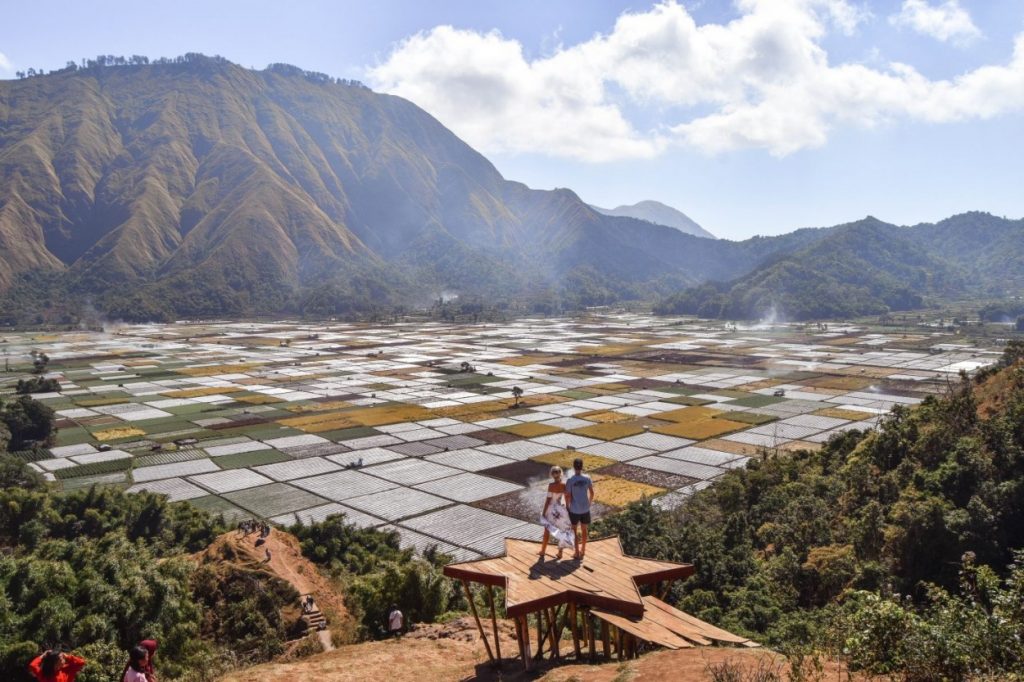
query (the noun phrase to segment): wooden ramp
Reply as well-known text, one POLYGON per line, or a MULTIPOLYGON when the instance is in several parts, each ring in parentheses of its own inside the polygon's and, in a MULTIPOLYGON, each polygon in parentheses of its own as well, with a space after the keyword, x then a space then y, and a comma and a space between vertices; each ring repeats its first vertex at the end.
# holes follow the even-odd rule
POLYGON ((760 646, 754 642, 716 627, 681 611, 652 596, 646 596, 642 598, 646 608, 642 616, 629 618, 619 614, 595 608, 590 611, 597 618, 641 640, 671 649, 691 648, 695 645, 725 644, 752 647, 760 646))
POLYGON ((645 606, 644 619, 653 621, 692 642, 699 645, 720 644, 727 644, 751 647, 761 646, 750 640, 728 632, 677 609, 657 598, 652 596, 643 596, 645 606))

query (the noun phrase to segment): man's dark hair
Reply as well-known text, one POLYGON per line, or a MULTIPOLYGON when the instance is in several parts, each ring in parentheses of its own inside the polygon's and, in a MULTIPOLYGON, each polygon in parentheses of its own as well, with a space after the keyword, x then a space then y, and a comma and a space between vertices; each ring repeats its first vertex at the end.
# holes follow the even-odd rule
POLYGON ((582 471, 583 467, 583 461, 581 458, 578 458, 574 459, 573 464, 574 469, 578 471, 582 471))

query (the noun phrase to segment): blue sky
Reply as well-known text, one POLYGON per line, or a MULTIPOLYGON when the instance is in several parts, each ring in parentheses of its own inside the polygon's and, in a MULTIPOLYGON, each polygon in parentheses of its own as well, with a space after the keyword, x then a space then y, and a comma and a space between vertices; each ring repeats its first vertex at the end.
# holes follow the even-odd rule
POLYGON ((3 4, 0 16, 0 78, 31 67, 49 70, 95 54, 172 56, 192 51, 219 54, 248 67, 283 62, 363 82, 414 100, 489 157, 506 176, 538 188, 571 187, 585 200, 605 207, 653 198, 677 207, 719 236, 737 238, 855 220, 869 214, 901 225, 936 220, 968 209, 1024 217, 1024 0, 714 0, 659 4, 595 0, 503 2, 199 2, 188 0, 173 3, 39 2, 3 4))

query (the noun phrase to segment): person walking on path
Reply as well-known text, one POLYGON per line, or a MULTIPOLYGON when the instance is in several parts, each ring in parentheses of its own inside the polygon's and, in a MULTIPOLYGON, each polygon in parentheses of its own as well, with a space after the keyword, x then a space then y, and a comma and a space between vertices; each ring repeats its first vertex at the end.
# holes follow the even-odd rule
POLYGON ((544 531, 539 555, 543 561, 549 540, 553 536, 558 548, 556 560, 561 560, 564 548, 571 546, 570 536, 572 532, 568 514, 563 500, 566 487, 562 480, 562 469, 558 466, 552 466, 550 473, 552 480, 548 487, 544 505, 542 511, 541 522, 544 527, 544 531))
POLYGON ((584 558, 588 536, 588 527, 591 522, 591 506, 594 494, 593 484, 591 478, 583 473, 583 462, 581 458, 576 458, 573 463, 574 475, 569 478, 565 485, 569 516, 573 531, 575 551, 574 558, 580 560, 584 558), (578 525, 582 525, 582 543, 576 532, 578 525))
POLYGON ((396 604, 392 604, 388 614, 388 631, 390 635, 396 638, 400 637, 404 626, 404 618, 403 614, 398 608, 396 604))
POLYGON ((28 664, 29 671, 38 682, 73 682, 86 663, 85 659, 72 654, 50 649, 38 656, 28 664))

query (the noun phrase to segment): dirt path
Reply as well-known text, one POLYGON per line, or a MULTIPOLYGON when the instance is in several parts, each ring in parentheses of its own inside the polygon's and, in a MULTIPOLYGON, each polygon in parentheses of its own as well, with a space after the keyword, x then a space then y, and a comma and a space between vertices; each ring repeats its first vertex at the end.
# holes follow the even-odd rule
MULTIPOLYGON (((722 647, 700 647, 675 651, 659 650, 625 662, 612 661, 595 665, 539 662, 536 671, 525 673, 519 660, 510 657, 517 649, 510 621, 502 629, 503 668, 498 671, 487 662, 487 655, 472 620, 465 618, 446 625, 423 625, 401 638, 350 645, 297 661, 267 664, 225 675, 220 682, 291 682, 295 680, 312 679, 328 682, 354 682, 384 679, 394 682, 458 681, 465 682, 522 682, 538 680, 545 682, 617 682, 710 681, 712 667, 726 666, 752 680, 757 671, 775 670, 781 679, 787 679, 784 658, 769 650, 722 647)), ((820 677, 810 679, 833 680, 848 679, 836 662, 826 661, 820 677)))
MULTIPOLYGON (((318 608, 339 626, 340 620, 348 617, 342 596, 336 591, 330 581, 322 575, 315 565, 302 555, 300 544, 294 536, 274 529, 261 546, 256 547, 257 533, 243 537, 235 530, 220 536, 204 551, 194 555, 195 560, 202 562, 233 562, 253 568, 262 569, 291 584, 301 595, 312 594, 318 608), (270 550, 270 560, 266 561, 267 551, 270 550)), ((325 651, 335 650, 331 640, 331 633, 329 629, 317 632, 325 651)))

